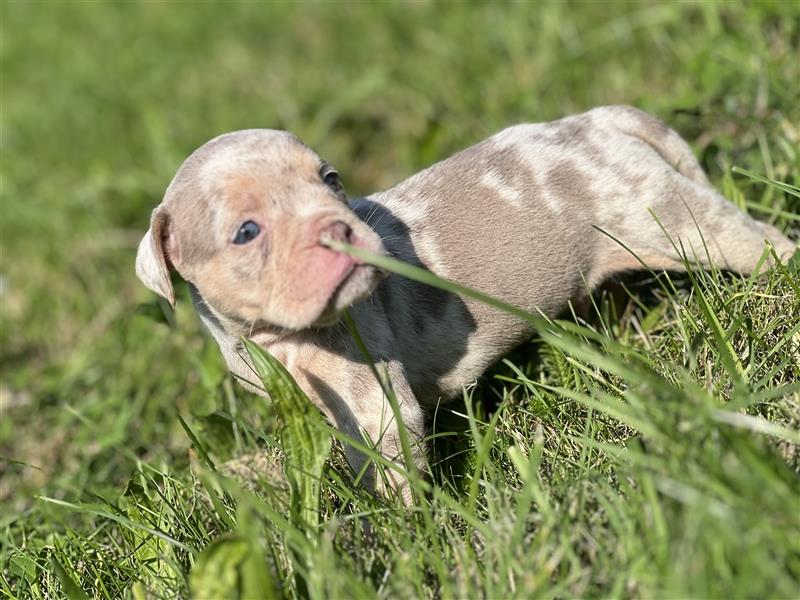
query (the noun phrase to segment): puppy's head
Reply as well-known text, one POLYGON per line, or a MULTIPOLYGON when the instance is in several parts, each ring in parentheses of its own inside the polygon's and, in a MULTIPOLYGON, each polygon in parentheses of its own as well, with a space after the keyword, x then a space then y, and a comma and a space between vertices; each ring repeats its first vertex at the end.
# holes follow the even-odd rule
POLYGON ((174 295, 169 275, 170 267, 195 286, 207 305, 246 331, 262 328, 300 329, 336 323, 341 310, 370 294, 380 276, 376 269, 324 246, 326 240, 339 240, 380 254, 384 251, 379 237, 351 211, 335 170, 290 133, 271 130, 246 130, 223 135, 202 146, 183 163, 167 190, 161 204, 153 212, 150 228, 140 244, 136 262, 137 275, 148 287, 174 304, 174 295))

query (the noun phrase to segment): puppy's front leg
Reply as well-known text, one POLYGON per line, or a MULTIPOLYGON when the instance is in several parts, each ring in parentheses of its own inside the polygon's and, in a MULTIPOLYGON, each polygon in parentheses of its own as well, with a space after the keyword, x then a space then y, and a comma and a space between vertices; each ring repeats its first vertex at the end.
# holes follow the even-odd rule
MULTIPOLYGON (((318 351, 306 365, 295 365, 294 371, 299 383, 338 429, 357 441, 373 447, 385 457, 404 471, 408 469, 401 440, 400 426, 382 386, 376 379, 369 364, 356 355, 352 350, 348 352, 318 351)), ((426 458, 423 445, 424 415, 407 381, 400 362, 393 359, 381 359, 378 355, 375 359, 378 372, 386 375, 397 400, 402 424, 407 432, 413 468, 421 468, 426 458)), ((350 445, 345 446, 348 461, 357 475, 363 472, 362 480, 368 489, 386 493, 391 489, 400 495, 406 504, 411 502, 411 494, 407 479, 400 473, 390 468, 377 469, 363 452, 350 445)))

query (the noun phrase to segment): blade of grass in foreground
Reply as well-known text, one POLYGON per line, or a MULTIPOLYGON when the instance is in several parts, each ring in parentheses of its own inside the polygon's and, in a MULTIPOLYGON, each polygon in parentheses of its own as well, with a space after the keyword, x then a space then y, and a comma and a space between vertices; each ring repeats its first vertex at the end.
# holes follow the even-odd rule
POLYGON ((790 184, 769 179, 739 167, 735 166, 730 169, 735 173, 745 176, 753 180, 776 188, 788 194, 798 197, 800 197, 800 189, 790 184))
POLYGON ((376 254, 360 248, 330 239, 326 245, 333 250, 347 254, 379 268, 400 275, 409 279, 457 294, 472 298, 497 309, 518 317, 530 323, 539 330, 548 321, 542 316, 538 316, 479 291, 440 277, 431 272, 390 257, 376 254))
POLYGON ((642 368, 635 368, 624 361, 605 352, 601 352, 581 339, 580 336, 595 338, 597 333, 574 324, 557 325, 542 315, 536 315, 477 290, 440 277, 429 271, 390 257, 375 254, 360 248, 332 240, 327 244, 331 249, 348 254, 367 263, 415 281, 475 300, 501 311, 517 317, 530 324, 544 341, 576 356, 590 361, 600 368, 615 372, 628 381, 648 378, 648 371, 642 368))
POLYGON ((126 517, 114 513, 102 506, 95 504, 82 503, 77 504, 49 497, 39 496, 40 500, 69 509, 76 512, 86 514, 91 514, 106 518, 132 529, 138 529, 164 540, 176 547, 193 554, 196 550, 177 540, 162 531, 156 529, 136 522, 126 517))
POLYGON ((343 318, 355 342, 371 369, 373 375, 379 384, 390 405, 398 430, 407 476, 415 493, 419 490, 418 482, 419 478, 413 456, 408 431, 402 418, 398 401, 387 374, 383 376, 379 373, 374 361, 361 336, 354 321, 348 311, 343 312, 343 318))
MULTIPOLYGON (((487 305, 520 318, 533 326, 543 341, 607 371, 615 373, 630 384, 645 384, 661 388, 672 385, 640 361, 634 360, 636 356, 627 351, 627 360, 597 348, 581 339, 585 329, 587 337, 594 338, 594 332, 574 324, 557 325, 543 316, 536 315, 497 299, 487 294, 440 277, 426 270, 387 256, 374 254, 366 250, 331 240, 328 244, 331 249, 348 254, 374 266, 424 284, 477 300, 487 305)), ((644 422, 631 423, 630 418, 636 413, 624 410, 615 414, 610 407, 586 398, 572 396, 577 400, 619 419, 627 420, 634 426, 643 427, 644 422)), ((762 428, 758 430, 765 434, 785 439, 791 439, 782 428, 762 428)), ((734 363, 729 360, 725 365, 731 376, 743 387, 741 376, 734 363)), ((721 345, 728 343, 720 327, 714 330, 721 345)), ((731 425, 733 420, 718 416, 716 421, 731 425)), ((626 399, 633 404, 637 404, 636 394, 629 394, 626 399)), ((795 255, 800 255, 800 250, 795 255)))

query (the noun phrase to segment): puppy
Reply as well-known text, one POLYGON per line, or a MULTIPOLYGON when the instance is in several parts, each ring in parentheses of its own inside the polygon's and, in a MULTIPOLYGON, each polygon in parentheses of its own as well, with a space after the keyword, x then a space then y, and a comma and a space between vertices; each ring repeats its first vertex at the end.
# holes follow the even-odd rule
MULTIPOLYGON (((615 273, 643 267, 682 270, 682 251, 704 266, 716 265, 746 275, 754 270, 768 240, 784 260, 794 252, 794 244, 776 229, 751 219, 713 190, 687 144, 660 120, 631 107, 607 106, 549 123, 515 125, 417 174, 389 190, 363 198, 347 199, 335 169, 289 132, 263 129, 239 131, 217 137, 194 152, 181 166, 156 210, 138 251, 135 270, 145 285, 174 305, 170 268, 187 281, 198 314, 217 342, 231 371, 245 381, 257 382, 242 350, 241 337, 249 337, 281 361, 308 395, 338 428, 353 438, 374 444, 388 459, 403 464, 397 425, 383 391, 339 317, 348 306, 372 358, 388 373, 413 445, 413 459, 422 465, 426 408, 455 396, 500 357, 533 334, 527 323, 483 305, 389 274, 328 248, 325 243, 335 239, 375 253, 385 253, 533 312, 553 317, 589 289, 615 273)), ((406 481, 391 472, 379 482, 360 452, 349 446, 348 459, 357 473, 364 467, 366 485, 376 488, 393 487, 407 498, 406 481)))

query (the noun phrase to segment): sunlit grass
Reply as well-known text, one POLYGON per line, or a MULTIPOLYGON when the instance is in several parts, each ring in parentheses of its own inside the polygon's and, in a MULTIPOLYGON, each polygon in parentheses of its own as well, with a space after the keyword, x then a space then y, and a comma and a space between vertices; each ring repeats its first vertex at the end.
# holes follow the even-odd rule
POLYGON ((601 104, 629 102, 660 115, 688 138, 719 190, 738 205, 796 236, 800 211, 798 9, 789 3, 429 5, 413 4, 68 4, 7 2, 2 9, 2 354, 0 400, 0 595, 11 597, 189 597, 273 595, 295 597, 794 597, 800 584, 800 310, 797 263, 753 279, 706 271, 628 278, 595 295, 592 308, 539 328, 540 334, 431 417, 430 463, 418 479, 415 506, 375 498, 352 482, 338 433, 327 429, 306 468, 280 417, 282 394, 273 404, 246 393, 227 375, 215 345, 201 331, 181 284, 176 314, 166 313, 133 276, 133 255, 150 213, 183 157, 221 131, 262 126, 291 129, 338 167, 351 194, 370 193, 514 122, 546 120, 601 104))

